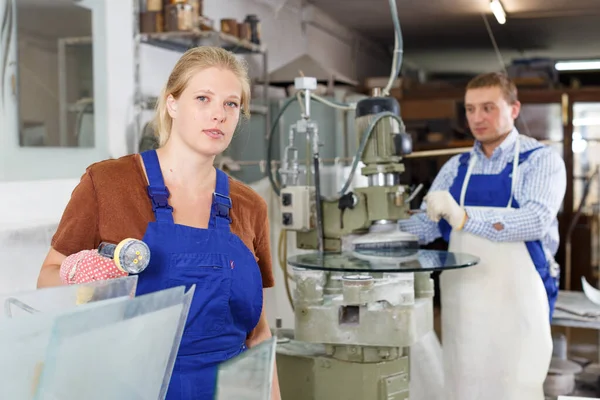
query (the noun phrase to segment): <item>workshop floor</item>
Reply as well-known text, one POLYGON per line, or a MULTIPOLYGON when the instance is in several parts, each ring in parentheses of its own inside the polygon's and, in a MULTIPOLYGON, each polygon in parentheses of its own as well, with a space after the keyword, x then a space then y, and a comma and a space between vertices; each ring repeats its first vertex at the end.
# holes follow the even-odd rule
MULTIPOLYGON (((587 398, 600 398, 600 360, 598 359, 599 343, 600 338, 598 331, 590 329, 569 328, 559 327, 552 327, 553 336, 561 334, 565 335, 567 339, 569 359, 584 366, 584 372, 576 377, 577 385, 577 390, 571 395, 587 398)), ((441 339, 441 311, 437 306, 434 310, 434 328, 437 334, 441 339)))

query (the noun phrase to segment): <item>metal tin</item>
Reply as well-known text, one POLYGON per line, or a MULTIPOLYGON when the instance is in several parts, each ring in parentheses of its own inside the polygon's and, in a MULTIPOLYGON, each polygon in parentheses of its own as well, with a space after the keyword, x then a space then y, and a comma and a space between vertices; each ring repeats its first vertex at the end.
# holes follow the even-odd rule
POLYGON ((145 11, 148 12, 162 12, 163 10, 163 0, 145 0, 145 11))
POLYGON ((192 7, 190 4, 178 3, 176 4, 171 4, 167 6, 165 14, 166 24, 166 31, 188 31, 194 29, 194 20, 193 16, 192 7))
POLYGON ((164 17, 162 12, 150 11, 148 12, 140 13, 140 32, 147 33, 164 32, 164 17))
POLYGON ((237 20, 228 18, 224 19, 221 19, 220 23, 221 27, 221 32, 230 35, 237 37, 238 37, 238 24, 237 20))
POLYGON ((251 31, 250 24, 245 22, 243 22, 238 24, 238 37, 242 40, 250 42, 251 40, 251 31))
POLYGON ((203 11, 203 0, 188 0, 188 2, 192 7, 193 13, 195 17, 200 16, 202 15, 203 11))

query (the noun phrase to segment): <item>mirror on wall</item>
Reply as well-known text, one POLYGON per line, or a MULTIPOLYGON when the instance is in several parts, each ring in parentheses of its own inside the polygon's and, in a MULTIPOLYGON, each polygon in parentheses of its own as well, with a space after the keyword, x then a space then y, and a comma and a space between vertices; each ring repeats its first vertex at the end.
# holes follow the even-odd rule
POLYGON ((18 69, 19 143, 21 147, 94 147, 94 107, 92 37, 92 14, 90 10, 83 8, 70 0, 16 0, 18 69))

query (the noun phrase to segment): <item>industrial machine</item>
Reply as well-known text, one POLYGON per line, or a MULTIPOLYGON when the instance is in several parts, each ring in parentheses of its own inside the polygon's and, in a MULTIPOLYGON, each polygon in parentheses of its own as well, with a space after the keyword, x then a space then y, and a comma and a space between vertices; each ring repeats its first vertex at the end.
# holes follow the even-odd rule
POLYGON ((411 152, 411 137, 405 133, 397 101, 375 90, 372 96, 357 103, 355 109, 359 145, 348 180, 335 199, 325 199, 320 194, 318 125, 310 119, 311 90, 316 89, 316 78, 300 77, 294 83, 304 97, 304 116, 291 128, 280 171, 282 185, 280 189, 281 219, 283 229, 296 232, 296 247, 313 252, 293 256, 287 262, 293 267, 295 327, 294 335, 278 344, 277 363, 282 396, 285 400, 405 400, 410 398, 409 387, 410 379, 409 358, 411 346, 433 329, 433 305, 434 287, 431 272, 472 266, 478 262, 478 258, 465 254, 419 250, 418 238, 408 233, 399 231, 397 221, 410 216, 409 203, 416 192, 400 184, 400 175, 404 170, 401 157, 411 152), (294 143, 296 135, 304 135, 311 140, 314 185, 300 185, 298 153, 294 143), (360 172, 368 178, 369 185, 348 191, 360 160, 364 165, 360 172))

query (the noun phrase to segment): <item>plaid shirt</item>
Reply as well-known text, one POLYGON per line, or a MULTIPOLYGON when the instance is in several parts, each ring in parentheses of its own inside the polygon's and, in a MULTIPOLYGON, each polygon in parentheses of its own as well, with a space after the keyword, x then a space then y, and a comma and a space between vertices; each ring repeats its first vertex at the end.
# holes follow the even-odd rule
MULTIPOLYGON (((558 152, 546 146, 532 153, 528 159, 519 165, 519 175, 514 192, 515 199, 519 204, 520 208, 511 213, 502 214, 492 210, 478 210, 471 207, 464 207, 469 217, 463 229, 467 232, 498 242, 529 241, 541 240, 547 259, 553 258, 557 251, 559 243, 559 237, 557 215, 560 209, 566 190, 566 171, 564 162, 558 152), (505 229, 499 231, 494 228, 494 223, 501 223, 505 229)), ((520 151, 524 152, 541 146, 538 140, 519 134, 515 127, 489 159, 484 155, 479 142, 475 143, 471 156, 477 157, 477 161, 472 174, 499 174, 513 158, 516 140, 520 138, 520 151)), ((428 219, 426 213, 412 215, 409 219, 399 221, 400 230, 417 235, 423 245, 441 237, 438 224, 428 219)), ((434 181, 429 191, 448 191, 453 183, 458 171, 460 155, 456 155, 443 166, 434 181)), ((422 203, 421 209, 426 209, 426 204, 422 203)))

